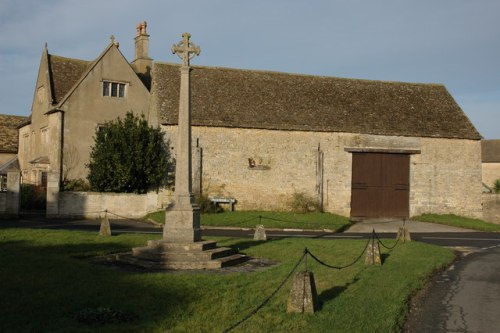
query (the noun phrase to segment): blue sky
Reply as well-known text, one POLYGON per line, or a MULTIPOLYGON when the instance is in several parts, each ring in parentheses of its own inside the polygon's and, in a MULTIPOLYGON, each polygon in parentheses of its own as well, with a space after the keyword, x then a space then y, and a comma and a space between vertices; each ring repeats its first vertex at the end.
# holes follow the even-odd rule
POLYGON ((192 33, 192 41, 201 47, 203 53, 191 63, 201 65, 266 70, 352 78, 444 84, 485 139, 500 139, 500 1, 496 0, 271 0, 192 0, 185 1, 71 0, 0 0, 0 114, 29 115, 40 58, 45 42, 52 54, 89 60, 95 59, 108 44, 110 35, 115 36, 124 55, 132 61, 136 24, 146 19, 150 36, 150 56, 159 61, 180 62, 170 51, 171 45, 178 42, 185 31, 192 33))

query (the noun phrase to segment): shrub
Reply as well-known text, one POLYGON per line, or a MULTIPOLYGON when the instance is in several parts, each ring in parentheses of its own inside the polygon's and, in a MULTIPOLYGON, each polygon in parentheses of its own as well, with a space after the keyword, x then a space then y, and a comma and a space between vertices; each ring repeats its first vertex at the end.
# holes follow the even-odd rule
POLYGON ((500 193, 500 179, 497 179, 494 183, 493 188, 493 192, 496 193, 500 193))
POLYGON ((202 194, 201 196, 199 195, 195 195, 196 202, 198 205, 200 209, 200 213, 204 214, 207 213, 219 213, 224 211, 223 208, 218 205, 214 205, 206 194, 202 194))
POLYGON ((298 213, 321 212, 323 212, 317 200, 313 197, 303 192, 295 192, 292 197, 289 201, 289 205, 292 211, 298 213))
POLYGON ((90 184, 88 184, 85 180, 81 179, 71 179, 73 180, 68 180, 64 181, 63 186, 63 190, 66 191, 90 191, 90 184))
POLYGON ((133 193, 145 193, 149 190, 156 189, 167 183, 167 176, 171 165, 170 152, 164 139, 164 135, 159 127, 155 128, 149 126, 144 116, 138 117, 129 111, 123 121, 120 117, 116 121, 107 122, 95 132, 95 144, 92 148, 90 155, 90 161, 87 165, 89 172, 88 179, 92 190, 103 192, 133 193))

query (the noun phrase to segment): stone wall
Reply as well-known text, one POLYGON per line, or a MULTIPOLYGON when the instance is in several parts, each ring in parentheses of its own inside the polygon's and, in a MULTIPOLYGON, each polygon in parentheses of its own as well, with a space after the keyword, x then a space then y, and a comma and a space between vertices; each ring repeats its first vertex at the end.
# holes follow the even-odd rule
POLYGON ((0 192, 0 216, 8 218, 16 218, 19 216, 20 200, 20 173, 15 170, 7 172, 7 192, 0 192))
POLYGON ((82 192, 59 192, 58 195, 59 212, 58 217, 87 218, 95 218, 101 215, 105 209, 110 213, 109 217, 118 219, 122 217, 133 218, 141 218, 147 214, 158 210, 162 206, 159 202, 159 195, 155 192, 144 194, 112 193, 82 192))
MULTIPOLYGON (((476 140, 442 139, 380 136, 343 133, 338 133, 219 128, 193 126, 193 146, 198 141, 203 151, 203 162, 202 179, 204 193, 213 196, 231 197, 237 199, 236 210, 289 210, 288 203, 294 193, 303 192, 315 197, 317 185, 316 177, 318 146, 323 153, 323 197, 325 210, 346 216, 350 215, 352 156, 349 150, 361 149, 385 151, 411 151, 410 168, 410 216, 426 213, 450 213, 481 218, 481 175, 480 142, 476 140), (249 159, 254 163, 255 167, 250 167, 249 159)), ((173 151, 175 156, 176 126, 163 126, 164 130, 171 141, 173 151)))
POLYGON ((4 215, 6 210, 6 200, 7 196, 6 192, 0 192, 0 215, 4 215))
POLYGON ((421 138, 421 154, 413 155, 411 160, 410 199, 410 210, 412 216, 425 213, 446 214, 453 214, 478 218, 482 218, 481 195, 482 190, 481 175, 481 158, 480 141, 471 140, 441 139, 421 138))
POLYGON ((485 193, 482 194, 483 202, 483 219, 486 221, 491 222, 496 224, 500 224, 500 194, 489 194, 485 193))
POLYGON ((483 163, 482 166, 482 182, 491 188, 493 187, 494 183, 497 179, 500 179, 500 163, 483 163))

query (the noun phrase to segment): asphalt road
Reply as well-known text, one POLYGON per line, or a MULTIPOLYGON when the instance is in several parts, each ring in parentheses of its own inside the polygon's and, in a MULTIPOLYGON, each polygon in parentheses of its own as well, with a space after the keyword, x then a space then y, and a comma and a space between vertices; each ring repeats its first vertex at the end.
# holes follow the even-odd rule
POLYGON ((406 324, 405 332, 410 333, 444 332, 489 333, 500 332, 500 245, 472 253, 457 262, 445 272, 437 276, 412 307, 411 314, 406 324))
MULTIPOLYGON (((481 249, 490 247, 500 245, 500 233, 472 232, 412 232, 410 237, 414 240, 436 245, 451 247, 481 249)), ((99 231, 100 222, 96 220, 70 220, 58 219, 52 220, 44 218, 30 218, 32 219, 9 220, 0 220, 0 228, 11 227, 18 227, 74 230, 99 231)), ((335 233, 320 231, 298 231, 286 230, 266 230, 266 234, 268 238, 302 237, 332 239, 366 239, 370 237, 372 233, 354 232, 335 233)), ((158 234, 162 234, 162 229, 152 224, 137 220, 111 220, 111 229, 113 234, 125 233, 129 232, 158 234)), ((252 238, 254 231, 251 229, 223 229, 212 228, 202 230, 202 236, 208 236, 244 237, 252 238)), ((395 238, 397 233, 391 232, 377 233, 380 238, 395 238)))

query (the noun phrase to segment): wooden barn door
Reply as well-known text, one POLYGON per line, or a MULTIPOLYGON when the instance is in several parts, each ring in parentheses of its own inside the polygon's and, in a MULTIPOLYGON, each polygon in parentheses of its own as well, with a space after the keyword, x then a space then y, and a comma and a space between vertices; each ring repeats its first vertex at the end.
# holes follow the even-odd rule
POLYGON ((409 217, 409 180, 410 156, 406 154, 376 153, 353 153, 352 170, 351 217, 360 218, 409 217))

